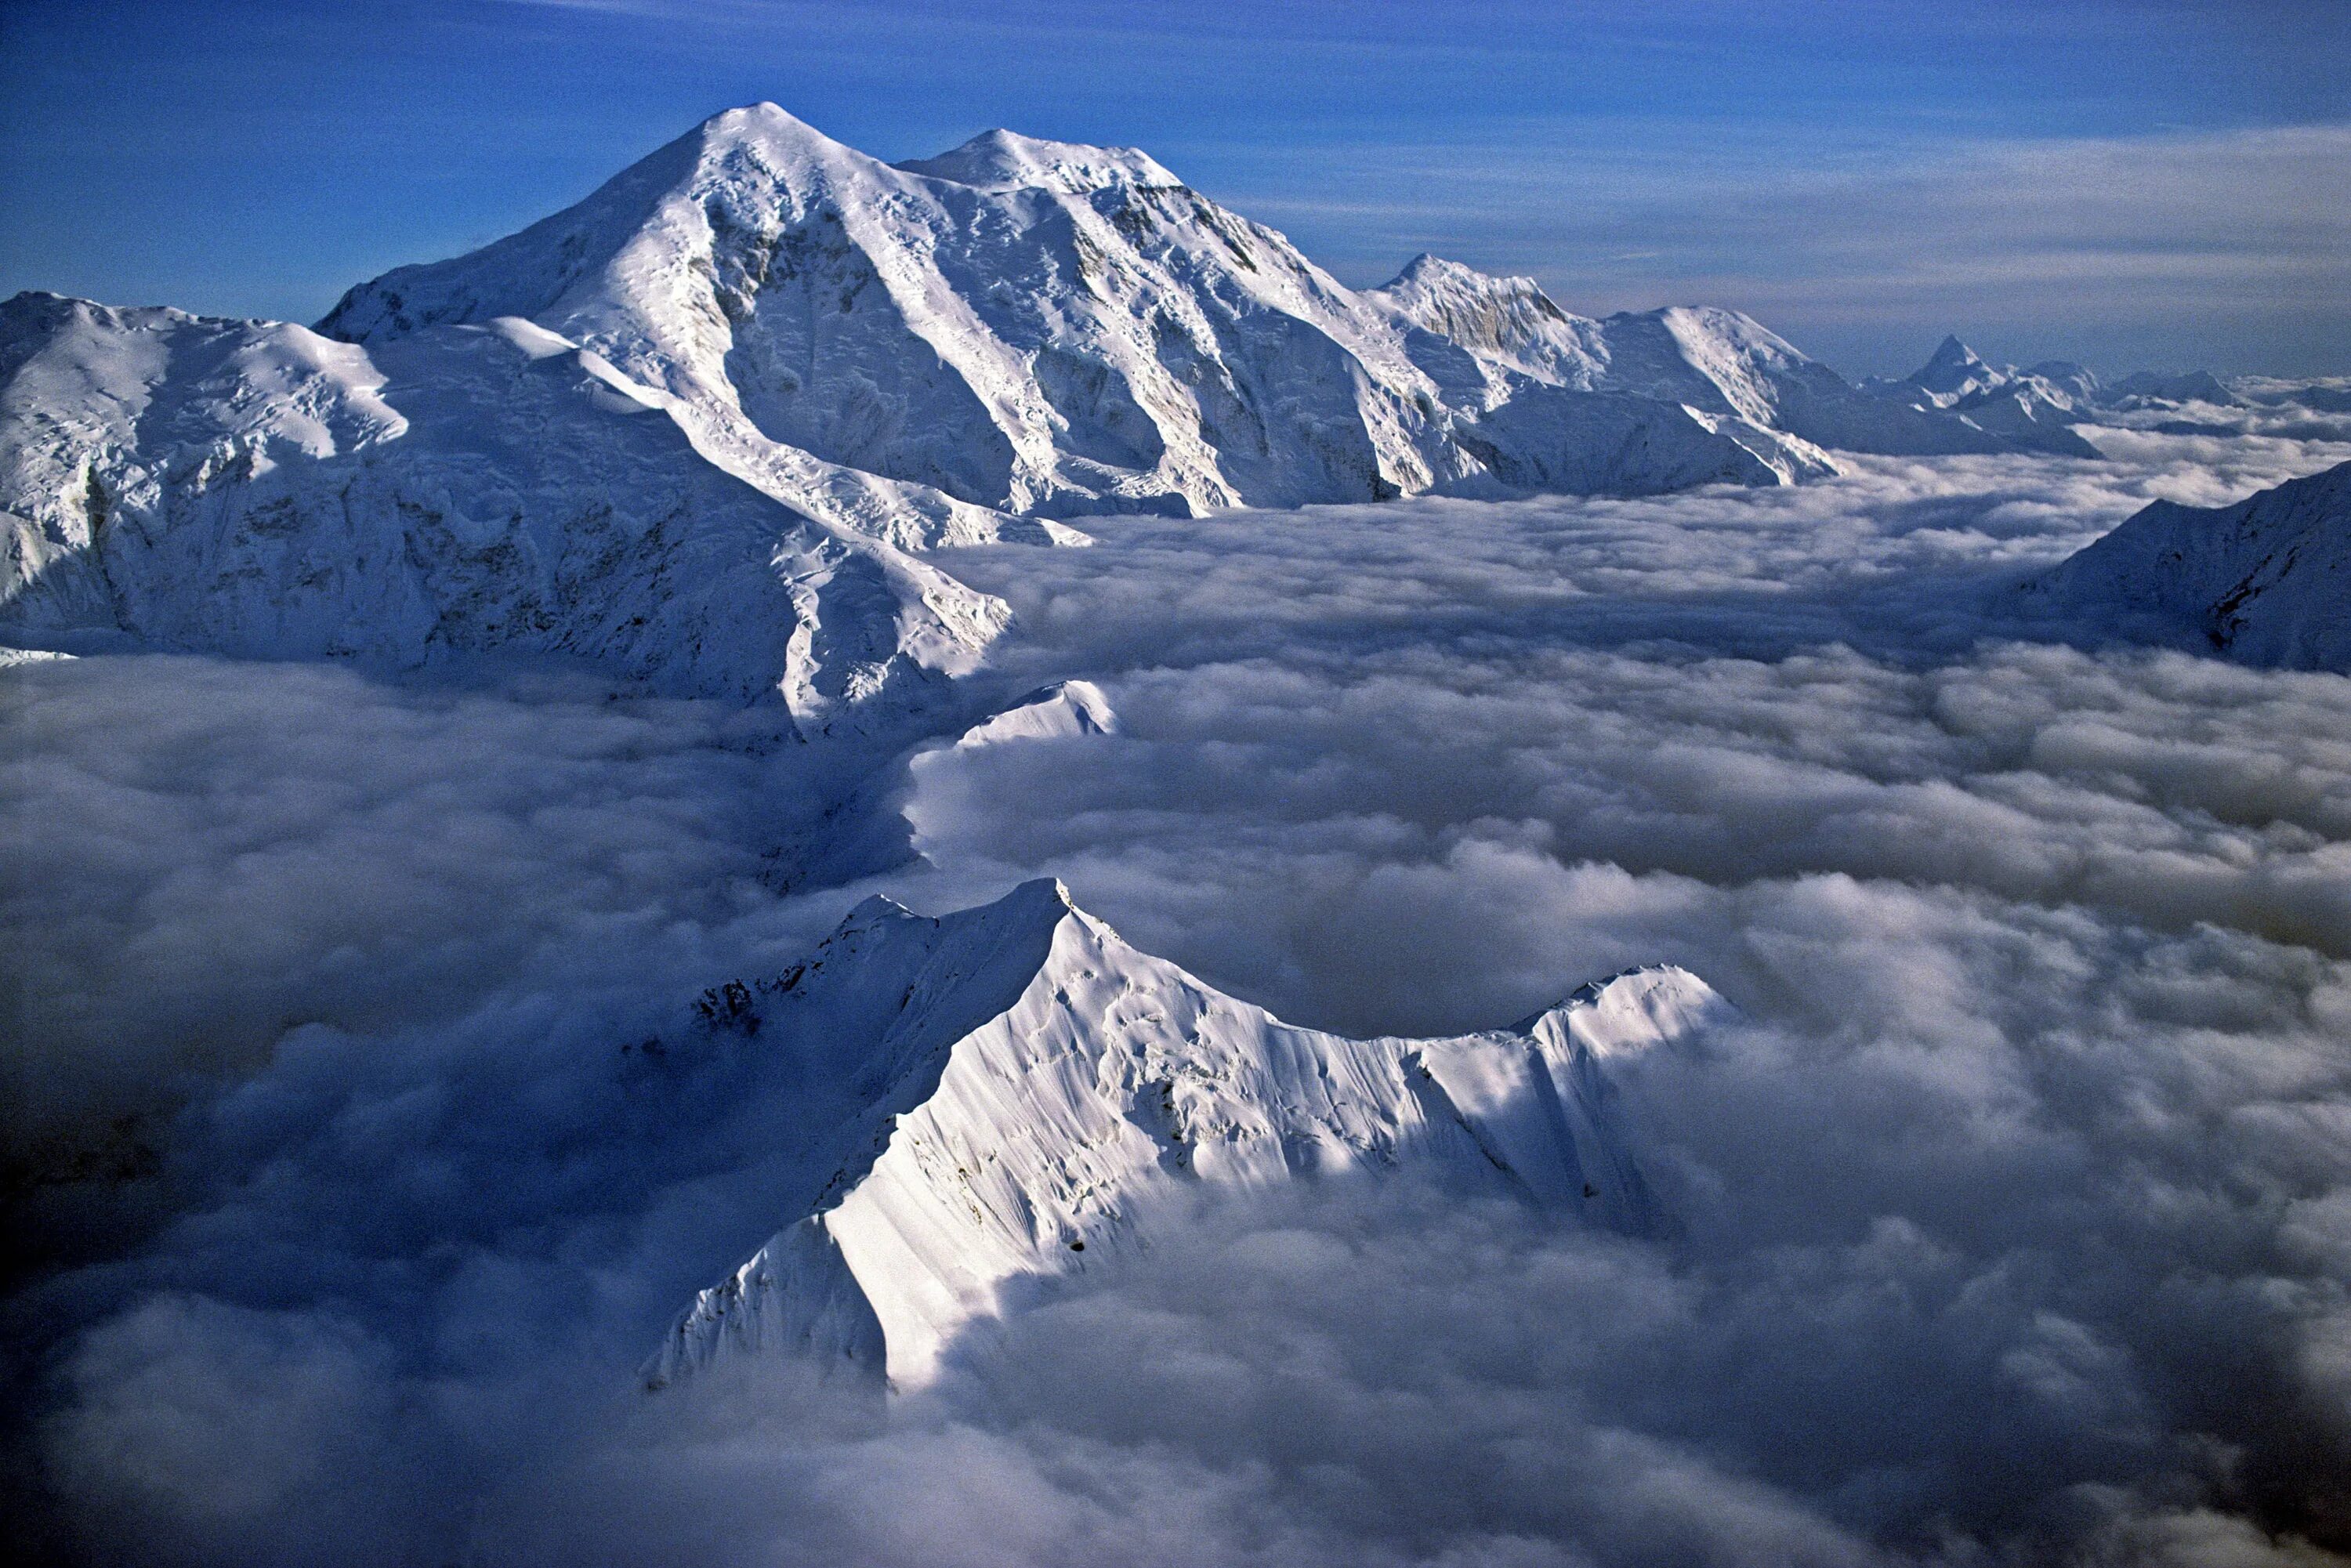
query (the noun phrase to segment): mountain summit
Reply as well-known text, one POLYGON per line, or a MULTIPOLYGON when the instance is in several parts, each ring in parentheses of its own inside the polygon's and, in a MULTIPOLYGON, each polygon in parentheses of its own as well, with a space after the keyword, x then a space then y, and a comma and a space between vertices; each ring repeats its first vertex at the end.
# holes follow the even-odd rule
POLYGON ((1059 1278, 1135 1255, 1191 1192, 1262 1190, 1297 1178, 1417 1167, 1573 1218, 1637 1232, 1655 1223, 1654 1207, 1614 1107, 1611 1074, 1636 1054, 1690 1037, 1729 1018, 1729 1007, 1698 977, 1672 967, 1635 970, 1591 985, 1513 1028, 1446 1040, 1354 1040, 1289 1024, 1128 945, 1050 880, 1025 883, 993 904, 928 919, 881 897, 859 905, 809 958, 758 984, 725 987, 703 1010, 714 1030, 748 1031, 807 1103, 834 1110, 796 1119, 816 1132, 794 1220, 684 1312, 644 1374, 656 1387, 740 1354, 793 1355, 910 1389, 933 1379, 966 1335, 1059 1278))

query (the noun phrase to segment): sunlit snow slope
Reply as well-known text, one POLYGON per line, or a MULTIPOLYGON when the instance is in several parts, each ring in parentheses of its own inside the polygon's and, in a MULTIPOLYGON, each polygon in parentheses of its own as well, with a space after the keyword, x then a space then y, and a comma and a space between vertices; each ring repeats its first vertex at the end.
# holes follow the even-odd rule
POLYGON ((744 1352, 807 1357, 910 1388, 932 1379, 960 1336, 1051 1280, 1137 1251, 1173 1200, 1197 1188, 1260 1188, 1306 1175, 1426 1166, 1595 1223, 1638 1231, 1654 1223, 1651 1200, 1610 1110, 1609 1061, 1689 1035, 1727 1016, 1728 1007, 1698 978, 1671 967, 1634 971, 1589 987, 1513 1029, 1445 1040, 1355 1040, 1290 1025, 1129 946, 1050 880, 1027 883, 995 904, 932 920, 877 897, 860 906, 809 960, 762 984, 723 991, 705 1009, 721 1026, 755 1030, 814 1102, 851 1105, 829 1134, 836 1154, 799 1217, 686 1310, 645 1372, 653 1386, 744 1352))
POLYGON ((282 657, 351 655, 409 667, 437 652, 507 645, 592 657, 676 690, 779 696, 807 723, 906 707, 947 675, 968 669, 1003 622, 1002 606, 870 536, 804 517, 705 462, 655 398, 594 353, 517 319, 446 327, 363 349, 285 324, 214 319, 26 294, 0 305, 0 526, 8 558, 0 626, 22 640, 112 628, 158 645, 282 657))
POLYGON ((1383 291, 1352 292, 1304 257, 1283 235, 1217 206, 1141 152, 1035 141, 998 130, 934 159, 886 165, 765 104, 721 114, 563 213, 467 256, 391 273, 352 290, 319 326, 329 335, 374 343, 438 323, 517 314, 574 339, 689 405, 697 439, 715 458, 815 515, 831 515, 820 490, 842 467, 901 486, 865 494, 862 524, 910 543, 989 526, 935 499, 1032 517, 1363 500, 1438 488, 1650 493, 1715 481, 1775 485, 1833 470, 1819 439, 1887 450, 2005 450, 2010 444, 1958 416, 1869 400, 1745 318, 1726 311, 1668 311, 1596 323, 1566 316, 1533 286, 1425 257, 1383 291))

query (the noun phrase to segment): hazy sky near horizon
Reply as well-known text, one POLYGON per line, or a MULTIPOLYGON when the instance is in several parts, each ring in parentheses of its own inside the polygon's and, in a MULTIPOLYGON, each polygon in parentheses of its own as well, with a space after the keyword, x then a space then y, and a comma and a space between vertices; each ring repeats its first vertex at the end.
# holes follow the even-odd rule
POLYGON ((1034 135, 1144 146, 1206 193, 1285 231, 1348 284, 1377 284, 1419 249, 1539 277, 1568 308, 1591 312, 1689 301, 1743 308, 1848 373, 1907 371, 1949 329, 1996 357, 2285 373, 2351 372, 2351 13, 2340 0, 2113 0, 1956 6, 1914 0, 1427 4, 948 3, 945 0, 407 0, 378 5, 0 2, 0 294, 30 287, 221 313, 315 319, 347 286, 395 265, 456 253, 546 215, 716 110, 764 98, 885 159, 927 155, 998 123, 1034 135))

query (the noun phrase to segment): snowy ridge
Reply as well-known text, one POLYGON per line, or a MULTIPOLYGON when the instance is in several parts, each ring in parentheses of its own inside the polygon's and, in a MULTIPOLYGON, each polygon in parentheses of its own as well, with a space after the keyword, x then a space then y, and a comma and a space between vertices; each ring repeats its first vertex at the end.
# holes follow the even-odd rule
POLYGON ((1955 336, 1947 336, 1923 368, 1900 381, 1869 380, 1862 389, 1879 402, 1924 413, 1942 413, 2026 450, 2040 450, 2071 455, 2095 455, 2095 449, 2071 429, 2118 412, 2179 409, 2198 402, 2215 408, 2242 408, 2244 402, 2217 378, 2204 371, 2166 375, 2141 371, 2107 384, 2081 364, 2061 361, 2042 361, 2026 368, 1991 365, 1955 336))
POLYGON ((1035 691, 965 732, 955 744, 959 750, 1015 740, 1040 739, 1116 733, 1120 723, 1105 695, 1092 682, 1071 679, 1054 683, 1035 691))
POLYGON ((1533 286, 1423 256, 1384 290, 1349 291, 1275 232, 1210 203, 1144 153, 988 132, 939 157, 885 165, 764 103, 719 115, 565 212, 465 257, 398 270, 351 290, 319 326, 329 335, 373 344, 439 322, 523 315, 584 345, 667 397, 711 458, 800 509, 911 545, 973 538, 1022 518, 1364 500, 1434 489, 1553 488, 1644 494, 1718 480, 1776 485, 1834 470, 1814 431, 1770 423, 1776 411, 1844 400, 1863 412, 1821 424, 1839 441, 1907 440, 1898 450, 2005 450, 2010 444, 1956 416, 1888 411, 1732 312, 1663 312, 1599 324, 1567 315, 1533 286), (1802 397, 1754 395, 1758 373, 1810 387, 1802 397), (831 497, 852 472, 872 477, 854 507, 831 497), (1530 405, 1507 421, 1489 417, 1522 396, 1530 405), (1639 340, 1672 338, 1668 355, 1639 340))
POLYGON ((1592 986, 1514 1029, 1447 1040, 1355 1040, 1290 1025, 1129 946, 1050 881, 1027 883, 996 904, 930 921, 879 899, 860 907, 823 949, 859 955, 838 980, 795 968, 771 993, 770 1027, 835 1054, 827 1070, 857 1077, 869 1104, 833 1134, 841 1157, 799 1218, 687 1308, 644 1373, 661 1387, 725 1357, 784 1350, 885 1375, 901 1391, 933 1380, 962 1335, 1019 1304, 1043 1281, 1143 1249, 1165 1207, 1195 1187, 1260 1188, 1312 1175, 1425 1163, 1591 1222, 1637 1230, 1654 1223, 1652 1202, 1610 1113, 1606 1062, 1693 1034, 1727 1016, 1727 1005, 1697 977, 1674 967, 1636 970, 1592 986), (849 988, 859 998, 899 997, 887 1018, 862 1036, 833 1021, 849 988))
POLYGON ((9 571, 0 585, 0 626, 25 642, 112 629, 159 645, 280 657, 351 656, 409 668, 442 651, 511 646, 593 658, 674 690, 780 697, 803 725, 862 724, 919 708, 943 679, 969 669, 1005 621, 1004 608, 877 539, 799 515, 704 461, 656 397, 594 353, 518 319, 440 328, 366 350, 286 324, 228 321, 24 294, 0 306, 0 497, 9 571))
POLYGON ((2351 672, 2351 463, 2265 490, 2227 507, 2199 508, 2167 502, 2153 503, 2025 588, 2064 607, 2121 615, 2126 627, 2260 665, 2351 672))
MULTIPOLYGON (((1526 383, 1573 392, 1614 394, 1648 411, 1671 410, 1745 447, 1769 475, 1746 483, 1792 482, 1836 471, 1829 450, 1908 455, 1988 453, 2045 446, 2043 434, 2017 438, 1938 405, 1907 406, 1855 387, 1746 315, 1716 308, 1675 307, 1593 319, 1564 312, 1529 277, 1490 277, 1458 264, 1423 255, 1377 295, 1440 344, 1413 343, 1416 358, 1447 388, 1475 389, 1480 413, 1516 402, 1561 402, 1559 393, 1531 390, 1526 383)), ((1526 456, 1545 447, 1520 440, 1488 464, 1522 487, 1548 487, 1526 456)), ((2063 448, 2074 455, 2095 455, 2087 444, 2067 436, 2063 448)), ((1513 417, 1505 413, 1488 422, 1508 427, 1513 417)), ((1568 482, 1560 488, 1605 488, 1568 482)))

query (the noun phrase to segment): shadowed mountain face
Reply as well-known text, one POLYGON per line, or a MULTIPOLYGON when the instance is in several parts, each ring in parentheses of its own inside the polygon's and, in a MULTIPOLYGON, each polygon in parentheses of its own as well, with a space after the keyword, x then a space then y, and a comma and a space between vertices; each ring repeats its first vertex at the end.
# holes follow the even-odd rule
POLYGON ((2285 668, 2351 671, 2351 463, 2271 488, 2228 507, 2203 508, 2156 502, 2030 585, 2027 591, 2071 609, 2116 619, 2118 629, 2223 654, 2244 664, 2285 668))
POLYGON ((10 592, 0 615, 18 637, 65 641, 105 628, 154 645, 273 657, 346 656, 402 669, 437 654, 504 647, 585 657, 674 692, 780 698, 804 727, 919 710, 946 677, 968 667, 1002 622, 1001 608, 877 540, 801 515, 701 458, 656 399, 595 355, 518 319, 442 327, 365 351, 286 324, 210 320, 164 309, 121 310, 31 294, 0 304, 0 463, 10 592))
POLYGON ((1135 1255, 1190 1191, 1259 1190, 1302 1176, 1416 1166, 1566 1215, 1635 1232, 1654 1226, 1654 1205, 1610 1110, 1609 1061, 1682 1039, 1728 1017, 1728 1006, 1698 977, 1670 967, 1636 970, 1592 985, 1512 1029, 1444 1040, 1355 1040, 1290 1025, 1130 946, 1045 880, 1024 885, 994 904, 928 920, 879 897, 859 907, 808 960, 757 986, 730 988, 705 1009, 719 1024, 771 1037, 797 1092, 831 1108, 830 1133, 810 1140, 809 1210, 686 1311, 645 1373, 658 1387, 736 1354, 790 1354, 911 1389, 931 1380, 960 1336, 1032 1296, 1044 1281, 1135 1255))

